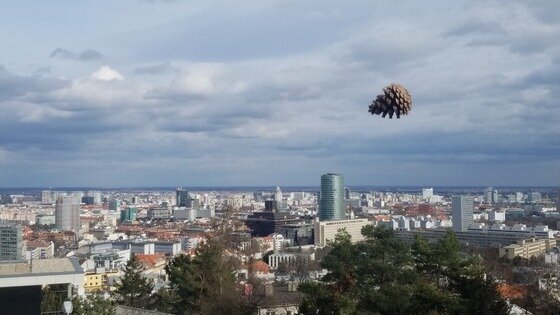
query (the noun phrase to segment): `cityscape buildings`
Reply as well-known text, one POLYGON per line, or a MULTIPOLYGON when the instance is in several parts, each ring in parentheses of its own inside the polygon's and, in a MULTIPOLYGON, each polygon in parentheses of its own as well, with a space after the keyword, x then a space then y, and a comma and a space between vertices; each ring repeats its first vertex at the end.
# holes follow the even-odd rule
POLYGON ((474 198, 466 196, 453 196, 452 199, 452 215, 453 229, 458 232, 462 231, 466 231, 473 222, 473 218, 474 198))
POLYGON ((80 227, 80 206, 75 197, 59 197, 56 199, 55 212, 55 223, 58 229, 65 231, 72 231, 78 234, 80 227))
POLYGON ((13 223, 4 223, 0 222, 0 261, 16 261, 24 259, 24 248, 22 238, 22 228, 20 225, 13 223))
POLYGON ((319 221, 325 221, 342 220, 346 218, 346 215, 344 199, 344 180, 342 174, 328 173, 321 176, 321 184, 319 206, 319 221))
POLYGON ((188 191, 181 188, 178 188, 176 191, 176 206, 181 207, 188 207, 188 205, 190 201, 190 196, 188 191))

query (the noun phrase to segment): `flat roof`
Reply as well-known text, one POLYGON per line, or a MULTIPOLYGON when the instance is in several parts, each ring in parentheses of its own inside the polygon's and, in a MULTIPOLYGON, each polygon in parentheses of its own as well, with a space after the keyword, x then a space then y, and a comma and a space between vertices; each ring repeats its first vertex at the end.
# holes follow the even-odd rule
POLYGON ((31 264, 26 261, 10 262, 4 262, 0 263, 0 278, 16 276, 30 276, 47 275, 62 274, 83 273, 83 270, 79 264, 77 258, 52 258, 50 259, 40 259, 32 260, 31 264))

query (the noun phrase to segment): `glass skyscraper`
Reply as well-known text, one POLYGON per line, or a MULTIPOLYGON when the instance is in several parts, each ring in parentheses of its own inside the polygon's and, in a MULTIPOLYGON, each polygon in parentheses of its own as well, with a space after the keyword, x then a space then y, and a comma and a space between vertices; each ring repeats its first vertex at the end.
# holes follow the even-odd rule
POLYGON ((321 176, 321 188, 319 204, 319 221, 329 221, 346 219, 346 215, 344 199, 344 180, 342 174, 328 173, 321 176))
POLYGON ((181 188, 178 188, 176 191, 176 205, 179 207, 189 207, 188 203, 189 203, 190 196, 188 191, 181 188))

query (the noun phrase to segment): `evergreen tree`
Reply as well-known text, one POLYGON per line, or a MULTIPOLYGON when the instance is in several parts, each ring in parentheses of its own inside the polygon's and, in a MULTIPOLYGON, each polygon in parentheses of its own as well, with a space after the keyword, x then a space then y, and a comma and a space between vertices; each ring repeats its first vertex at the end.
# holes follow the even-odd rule
POLYGON ((146 309, 150 307, 152 300, 153 283, 142 275, 144 267, 140 261, 133 255, 126 265, 123 269, 124 274, 118 283, 115 285, 116 289, 113 293, 114 299, 118 305, 122 305, 146 309))
POLYGON ((324 258, 320 264, 330 272, 319 282, 308 282, 301 285, 299 289, 304 295, 300 308, 301 313, 340 314, 364 313, 383 314, 428 314, 432 313, 461 314, 507 314, 508 307, 497 291, 495 282, 490 278, 485 278, 479 261, 476 257, 461 252, 459 242, 451 230, 437 244, 430 244, 424 239, 418 237, 411 248, 394 236, 391 230, 369 226, 363 229, 362 234, 367 237, 365 241, 352 244, 350 236, 342 230, 329 245, 330 251, 324 258))
POLYGON ((41 312, 59 312, 62 308, 63 302, 67 300, 68 293, 68 284, 54 284, 52 285, 48 285, 43 288, 41 294, 41 312))
MULTIPOLYGON (((240 293, 236 289, 235 285, 234 264, 229 262, 223 254, 223 245, 217 240, 210 240, 197 248, 196 256, 192 259, 185 255, 179 255, 170 261, 165 268, 169 278, 169 290, 158 294, 159 300, 167 299, 174 314, 181 314, 203 313, 208 314, 221 314, 240 313, 241 305, 240 293)), ((157 301, 157 305, 164 304, 157 301)))
POLYGON ((73 308, 73 314, 82 315, 114 315, 116 311, 112 301, 104 298, 102 296, 95 294, 88 296, 84 298, 80 297, 76 297, 72 300, 73 308))

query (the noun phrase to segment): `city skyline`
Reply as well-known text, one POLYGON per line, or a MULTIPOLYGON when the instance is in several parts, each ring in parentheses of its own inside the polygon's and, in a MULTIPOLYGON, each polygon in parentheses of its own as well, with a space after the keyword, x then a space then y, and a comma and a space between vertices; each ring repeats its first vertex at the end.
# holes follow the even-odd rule
POLYGON ((0 187, 130 187, 194 185, 199 186, 317 185, 321 173, 340 172, 351 185, 394 186, 559 186, 560 152, 559 138, 560 52, 559 3, 545 0, 537 6, 520 1, 505 2, 439 1, 402 3, 359 1, 351 3, 316 1, 286 4, 282 1, 255 2, 141 1, 102 3, 92 1, 49 3, 5 3, 0 16, 0 33, 4 41, 0 56, 0 187), (389 82, 400 82, 408 88, 415 102, 411 114, 398 120, 378 119, 366 111, 380 89, 389 82))

